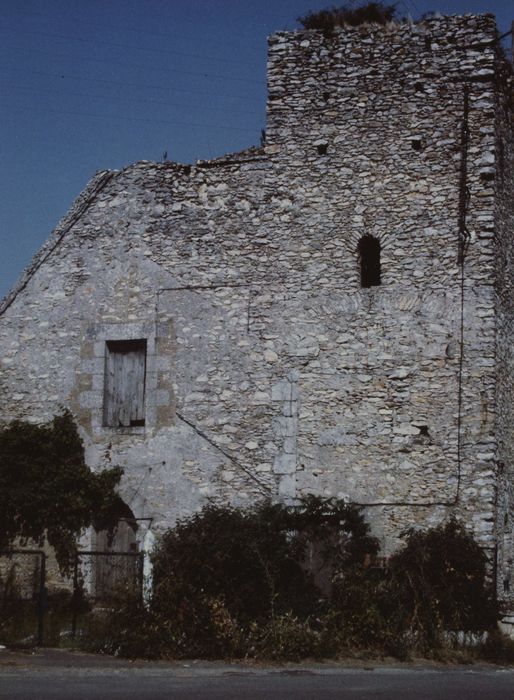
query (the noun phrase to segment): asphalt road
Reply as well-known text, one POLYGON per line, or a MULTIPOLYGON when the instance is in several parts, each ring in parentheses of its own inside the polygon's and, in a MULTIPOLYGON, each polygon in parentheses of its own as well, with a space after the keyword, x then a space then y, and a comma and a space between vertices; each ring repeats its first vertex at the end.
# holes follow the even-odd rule
POLYGON ((144 664, 90 657, 86 655, 60 654, 55 658, 30 659, 2 653, 0 660, 0 698, 12 700, 190 700, 255 700, 260 699, 291 700, 379 698, 387 700, 440 700, 444 699, 481 700, 514 700, 514 668, 481 667, 433 667, 409 665, 351 667, 338 664, 289 664, 285 666, 261 666, 238 664, 187 662, 144 664))

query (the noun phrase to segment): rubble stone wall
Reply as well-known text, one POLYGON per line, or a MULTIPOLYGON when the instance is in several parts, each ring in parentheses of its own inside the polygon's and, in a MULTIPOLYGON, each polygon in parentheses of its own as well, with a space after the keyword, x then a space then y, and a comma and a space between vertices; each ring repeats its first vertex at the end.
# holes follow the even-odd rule
MULTIPOLYGON (((499 597, 510 603, 510 609, 514 610, 514 386, 514 208, 513 200, 514 186, 514 137, 512 111, 513 103, 512 71, 506 70, 498 82, 498 95, 496 113, 496 166, 495 175, 496 209, 495 232, 497 345, 496 350, 497 380, 497 407, 498 463, 498 504, 497 519, 498 573, 497 581, 499 597)), ((510 623, 514 623, 514 615, 510 623)))
POLYGON ((63 404, 73 410, 81 426, 90 465, 98 469, 117 463, 125 467, 121 491, 137 517, 152 517, 157 532, 209 501, 242 504, 267 496, 292 501, 306 493, 340 496, 362 504, 387 556, 406 527, 434 525, 454 513, 464 521, 493 559, 496 546, 497 448, 512 471, 512 349, 512 268, 497 266, 505 250, 512 260, 512 180, 499 181, 498 132, 508 141, 506 121, 498 118, 500 64, 495 49, 495 25, 491 15, 340 30, 328 38, 314 31, 275 34, 270 40, 268 126, 265 148, 191 166, 142 162, 98 177, 57 232, 3 312, 0 328, 2 419, 46 420, 63 404), (147 338, 146 426, 118 429, 102 425, 106 340, 147 338), (381 285, 363 289, 360 284, 358 244, 363 235, 374 235, 381 243, 381 285))

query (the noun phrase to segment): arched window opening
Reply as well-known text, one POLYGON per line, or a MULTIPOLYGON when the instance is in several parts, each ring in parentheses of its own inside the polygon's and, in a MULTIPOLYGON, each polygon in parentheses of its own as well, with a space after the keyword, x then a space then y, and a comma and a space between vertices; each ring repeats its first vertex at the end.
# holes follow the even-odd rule
POLYGON ((361 287, 366 288, 381 285, 380 242, 377 238, 370 235, 366 235, 360 239, 358 247, 361 276, 361 287))

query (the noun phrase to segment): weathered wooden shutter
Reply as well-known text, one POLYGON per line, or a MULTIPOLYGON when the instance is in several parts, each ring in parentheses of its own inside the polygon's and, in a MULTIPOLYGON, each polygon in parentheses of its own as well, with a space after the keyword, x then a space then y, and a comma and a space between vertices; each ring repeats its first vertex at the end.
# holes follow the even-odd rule
POLYGON ((146 340, 129 340, 127 341, 108 341, 106 351, 105 385, 104 402, 104 422, 106 426, 120 427, 143 426, 145 417, 144 408, 146 361, 146 340))
POLYGON ((105 553, 93 557, 93 564, 92 591, 95 598, 99 601, 119 600, 119 596, 130 591, 136 593, 140 581, 139 572, 140 560, 137 556, 138 548, 134 524, 120 520, 113 532, 101 531, 96 533, 96 551, 105 553), (128 554, 127 556, 115 555, 109 555, 108 552, 128 554))

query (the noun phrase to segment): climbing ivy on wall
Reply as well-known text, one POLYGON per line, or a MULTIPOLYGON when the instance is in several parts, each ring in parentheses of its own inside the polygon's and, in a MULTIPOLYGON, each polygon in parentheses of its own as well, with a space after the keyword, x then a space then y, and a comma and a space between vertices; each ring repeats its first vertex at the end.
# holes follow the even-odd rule
POLYGON ((70 565, 75 548, 76 539, 82 529, 93 524, 100 529, 112 528, 127 508, 115 490, 123 471, 116 467, 97 473, 92 472, 85 462, 83 444, 71 414, 66 411, 45 425, 36 425, 21 421, 15 421, 0 429, 0 549, 8 548, 16 539, 34 542, 41 546, 45 538, 55 551, 60 568, 65 571, 70 565))

